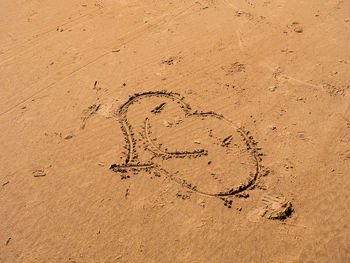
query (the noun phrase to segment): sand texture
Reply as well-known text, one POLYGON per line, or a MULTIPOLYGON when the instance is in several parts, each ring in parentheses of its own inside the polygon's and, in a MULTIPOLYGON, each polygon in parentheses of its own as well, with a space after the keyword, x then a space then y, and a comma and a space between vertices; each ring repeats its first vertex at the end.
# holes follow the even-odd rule
POLYGON ((269 0, 184 0, 180 1, 116 0, 1 0, 0 8, 0 262, 61 262, 65 263, 168 262, 350 262, 350 0, 309 0, 305 1, 269 0))

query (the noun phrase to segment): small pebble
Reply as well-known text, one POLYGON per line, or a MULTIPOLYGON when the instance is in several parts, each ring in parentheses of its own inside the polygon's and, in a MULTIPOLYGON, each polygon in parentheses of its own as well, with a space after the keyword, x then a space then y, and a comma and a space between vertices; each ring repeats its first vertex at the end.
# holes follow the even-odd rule
POLYGON ((278 128, 276 126, 272 125, 268 125, 267 128, 272 130, 276 130, 278 128))

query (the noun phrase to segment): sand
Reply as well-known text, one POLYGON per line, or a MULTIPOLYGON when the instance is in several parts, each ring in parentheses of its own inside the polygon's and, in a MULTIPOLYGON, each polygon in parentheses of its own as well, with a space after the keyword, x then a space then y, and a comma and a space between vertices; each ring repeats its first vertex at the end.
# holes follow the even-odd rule
POLYGON ((21 0, 1 0, 0 9, 0 262, 322 262, 350 262, 349 200, 350 140, 350 2, 342 0, 274 1, 221 0, 173 1, 52 0, 48 1, 21 0))

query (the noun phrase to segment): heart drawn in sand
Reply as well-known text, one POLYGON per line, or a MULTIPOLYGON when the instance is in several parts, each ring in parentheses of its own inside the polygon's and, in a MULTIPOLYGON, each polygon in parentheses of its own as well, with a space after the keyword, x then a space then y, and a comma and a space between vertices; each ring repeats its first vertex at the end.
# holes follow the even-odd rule
POLYGON ((112 164, 110 169, 125 176, 130 171, 136 172, 142 170, 152 171, 159 176, 165 176, 184 187, 198 193, 215 197, 227 197, 236 195, 254 187, 262 172, 261 158, 252 136, 242 128, 235 125, 229 120, 223 116, 214 112, 201 112, 194 110, 186 103, 180 95, 163 91, 157 92, 148 92, 131 96, 127 102, 122 105, 116 113, 125 136, 126 148, 124 162, 120 164, 112 164))

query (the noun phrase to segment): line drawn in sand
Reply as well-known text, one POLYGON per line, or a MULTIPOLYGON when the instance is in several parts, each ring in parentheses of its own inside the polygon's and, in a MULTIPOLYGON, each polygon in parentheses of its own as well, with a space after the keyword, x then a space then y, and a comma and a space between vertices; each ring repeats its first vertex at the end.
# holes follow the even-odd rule
POLYGON ((128 101, 121 105, 115 114, 119 120, 126 141, 124 156, 120 157, 124 161, 120 164, 116 163, 110 166, 111 170, 120 174, 122 179, 130 178, 130 172, 135 174, 142 170, 152 173, 159 177, 164 176, 175 182, 189 191, 203 195, 223 199, 226 205, 230 206, 226 198, 243 195, 247 190, 255 188, 259 178, 267 172, 262 165, 261 148, 257 148, 257 143, 247 130, 234 124, 233 122, 221 115, 211 111, 205 112, 193 110, 179 94, 165 91, 147 92, 131 96, 128 101))

